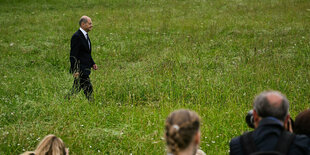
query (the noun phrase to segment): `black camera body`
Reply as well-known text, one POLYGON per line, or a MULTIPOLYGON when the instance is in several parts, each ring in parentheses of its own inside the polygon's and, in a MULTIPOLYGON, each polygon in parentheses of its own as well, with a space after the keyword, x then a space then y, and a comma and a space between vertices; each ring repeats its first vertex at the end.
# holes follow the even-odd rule
MULTIPOLYGON (((248 126, 248 127, 253 128, 254 128, 254 121, 253 110, 252 110, 248 111, 248 112, 245 118, 246 122, 248 126)), ((291 128, 289 127, 294 128, 294 122, 292 118, 289 119, 291 120, 287 122, 287 127, 289 128, 291 128)))
POLYGON ((253 110, 252 110, 248 111, 248 112, 245 118, 246 122, 248 126, 248 127, 253 128, 254 128, 254 121, 253 110))

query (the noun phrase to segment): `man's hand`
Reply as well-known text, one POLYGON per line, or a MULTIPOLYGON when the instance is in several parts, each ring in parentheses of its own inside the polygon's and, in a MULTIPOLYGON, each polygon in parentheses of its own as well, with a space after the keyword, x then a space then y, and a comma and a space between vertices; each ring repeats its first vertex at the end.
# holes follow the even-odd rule
POLYGON ((99 69, 97 68, 99 67, 95 64, 91 67, 95 70, 99 69))
POLYGON ((290 132, 293 133, 292 122, 291 118, 289 116, 287 123, 284 124, 285 129, 290 132))
POLYGON ((74 78, 78 78, 80 74, 78 73, 80 72, 76 72, 73 74, 74 78))

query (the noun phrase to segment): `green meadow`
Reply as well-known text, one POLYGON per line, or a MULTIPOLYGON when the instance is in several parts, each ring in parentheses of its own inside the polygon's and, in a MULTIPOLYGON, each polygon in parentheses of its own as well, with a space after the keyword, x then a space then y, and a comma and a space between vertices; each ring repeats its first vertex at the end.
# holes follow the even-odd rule
POLYGON ((202 118, 200 147, 208 154, 229 154, 229 139, 249 130, 244 120, 247 112, 251 109, 254 97, 262 91, 271 89, 283 92, 290 100, 290 113, 293 118, 300 112, 310 106, 310 0, 127 0, 0 0, 0 154, 18 154, 35 149, 37 144, 48 134, 54 134, 63 139, 71 154, 165 154, 164 123, 169 113, 177 109, 184 108, 196 111, 202 118), (63 98, 70 90, 74 79, 69 73, 70 38, 79 27, 78 22, 82 15, 91 16, 94 26, 89 35, 92 42, 92 55, 99 69, 92 72, 90 77, 94 88, 94 102, 89 104, 82 91, 68 101, 63 98))

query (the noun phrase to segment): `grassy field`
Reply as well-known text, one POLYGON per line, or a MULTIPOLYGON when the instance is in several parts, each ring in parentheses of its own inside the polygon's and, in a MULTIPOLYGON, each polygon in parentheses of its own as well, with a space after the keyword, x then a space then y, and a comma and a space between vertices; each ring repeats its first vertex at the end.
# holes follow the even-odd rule
POLYGON ((47 134, 54 134, 62 138, 70 150, 70 154, 165 154, 165 143, 163 136, 165 119, 170 112, 180 108, 187 108, 197 111, 202 119, 201 149, 208 154, 228 154, 230 139, 250 129, 243 120, 247 112, 251 109, 254 96, 263 90, 270 89, 278 90, 286 94, 291 103, 290 112, 293 117, 303 110, 310 107, 310 1, 304 0, 149 0, 0 0, 0 34, 0 154, 18 154, 28 150, 34 150, 39 141, 47 134), (93 30, 89 33, 93 47, 93 57, 100 70, 91 73, 91 79, 94 86, 95 103, 88 103, 82 92, 70 101, 64 100, 64 95, 69 92, 74 80, 69 73, 69 62, 70 40, 73 33, 79 28, 78 21, 83 14, 91 17, 94 25, 93 30))

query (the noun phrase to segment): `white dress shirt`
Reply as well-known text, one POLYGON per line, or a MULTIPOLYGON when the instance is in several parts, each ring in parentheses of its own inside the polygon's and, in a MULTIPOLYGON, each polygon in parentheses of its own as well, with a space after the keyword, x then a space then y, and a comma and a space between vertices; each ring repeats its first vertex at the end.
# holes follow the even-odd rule
POLYGON ((90 50, 90 43, 87 36, 87 32, 80 27, 80 29, 84 35, 85 38, 88 42, 89 48, 90 50))

